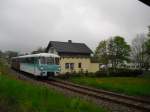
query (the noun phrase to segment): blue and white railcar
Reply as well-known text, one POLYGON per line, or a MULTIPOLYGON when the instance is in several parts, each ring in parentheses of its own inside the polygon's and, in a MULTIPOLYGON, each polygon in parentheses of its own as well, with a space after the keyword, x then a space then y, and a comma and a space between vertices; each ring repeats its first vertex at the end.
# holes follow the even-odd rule
POLYGON ((59 60, 60 58, 58 55, 49 53, 41 53, 37 54, 34 54, 30 55, 20 56, 12 58, 12 62, 11 67, 17 70, 18 70, 32 74, 35 76, 45 77, 50 76, 55 76, 59 74, 60 70, 59 60))

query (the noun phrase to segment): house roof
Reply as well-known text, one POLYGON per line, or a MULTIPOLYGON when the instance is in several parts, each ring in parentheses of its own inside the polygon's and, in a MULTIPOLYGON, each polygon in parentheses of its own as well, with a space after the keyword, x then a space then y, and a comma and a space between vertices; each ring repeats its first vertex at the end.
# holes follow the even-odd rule
POLYGON ((55 48, 58 53, 66 53, 81 54, 89 54, 93 53, 91 49, 86 45, 83 43, 72 43, 72 42, 70 39, 68 42, 64 42, 54 41, 50 41, 47 47, 46 51, 47 53, 50 47, 51 47, 55 48))

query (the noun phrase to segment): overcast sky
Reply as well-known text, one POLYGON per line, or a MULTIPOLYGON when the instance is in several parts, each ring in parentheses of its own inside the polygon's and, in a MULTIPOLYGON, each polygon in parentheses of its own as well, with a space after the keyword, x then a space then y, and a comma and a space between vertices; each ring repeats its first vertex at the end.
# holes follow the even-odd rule
POLYGON ((106 39, 112 36, 119 35, 125 37, 126 41, 130 42, 138 33, 147 33, 148 29, 147 26, 150 25, 150 7, 149 7, 142 3, 137 0, 0 0, 0 50, 15 50, 21 52, 29 52, 41 46, 46 47, 50 41, 63 41, 72 40, 73 42, 77 42, 86 43, 93 51, 97 45, 100 40, 106 39))

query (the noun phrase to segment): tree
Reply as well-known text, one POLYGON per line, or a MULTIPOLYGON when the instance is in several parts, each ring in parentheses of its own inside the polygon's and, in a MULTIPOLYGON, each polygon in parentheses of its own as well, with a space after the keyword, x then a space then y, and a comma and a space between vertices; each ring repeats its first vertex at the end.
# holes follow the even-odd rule
POLYGON ((104 41, 101 41, 95 51, 94 57, 95 57, 100 63, 105 65, 105 67, 104 67, 107 73, 108 76, 109 74, 108 66, 109 62, 108 51, 107 46, 108 48, 108 42, 106 40, 102 40, 104 41))
POLYGON ((18 52, 14 51, 9 51, 11 50, 7 51, 4 52, 5 58, 7 58, 8 62, 10 62, 11 58, 14 57, 18 56, 18 52))
POLYGON ((33 50, 31 53, 32 54, 42 53, 45 52, 45 48, 41 47, 37 48, 34 52, 33 50))
POLYGON ((148 27, 149 31, 147 35, 148 37, 144 43, 144 47, 145 47, 144 51, 144 55, 146 55, 147 56, 146 61, 146 63, 145 68, 148 69, 150 65, 150 26, 148 27))
POLYGON ((145 43, 146 47, 146 51, 150 56, 150 49, 149 51, 150 47, 150 26, 148 26, 149 31, 147 35, 148 37, 148 39, 145 43))
POLYGON ((119 36, 114 36, 116 37, 113 37, 107 40, 101 41, 96 49, 94 56, 98 58, 96 59, 100 60, 98 61, 106 65, 111 64, 114 69, 118 67, 120 65, 124 63, 124 62, 129 60, 130 50, 131 52, 130 46, 126 43, 128 42, 125 42, 124 38, 119 36))
POLYGON ((150 26, 148 26, 149 32, 148 33, 148 37, 150 37, 150 26))
POLYGON ((149 31, 147 37, 148 35, 148 38, 145 43, 145 52, 144 53, 148 56, 147 61, 147 70, 149 68, 150 64, 150 26, 148 27, 149 31))
POLYGON ((103 40, 104 41, 101 41, 95 51, 94 56, 95 58, 96 56, 97 60, 106 65, 107 65, 109 60, 108 59, 107 46, 107 41, 103 40))
POLYGON ((3 56, 3 53, 0 49, 0 58, 4 57, 3 56))
POLYGON ((112 68, 114 68, 115 54, 114 50, 115 52, 114 47, 115 49, 114 39, 111 37, 108 41, 108 54, 109 62, 112 66, 112 68))
POLYGON ((131 50, 130 45, 128 45, 126 41, 125 41, 123 37, 117 36, 114 37, 109 40, 108 48, 109 56, 110 61, 112 65, 112 69, 113 67, 114 69, 118 67, 120 65, 124 63, 124 61, 129 61, 129 57, 130 53, 131 50))
POLYGON ((147 39, 145 35, 143 34, 138 34, 132 41, 132 46, 131 51, 132 49, 131 54, 131 59, 137 66, 138 64, 139 69, 140 67, 141 69, 146 67, 147 63, 147 55, 145 53, 145 43, 147 39))
POLYGON ((148 39, 145 43, 145 53, 149 55, 150 57, 150 26, 147 28, 149 28, 148 37, 148 39))

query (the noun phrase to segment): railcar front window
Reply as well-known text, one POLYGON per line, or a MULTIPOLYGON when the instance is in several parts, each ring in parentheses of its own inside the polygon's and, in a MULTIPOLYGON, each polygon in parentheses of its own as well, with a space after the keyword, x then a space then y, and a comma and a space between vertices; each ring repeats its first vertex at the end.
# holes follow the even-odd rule
POLYGON ((54 64, 54 58, 50 57, 48 57, 47 60, 47 64, 54 64))
POLYGON ((55 64, 59 65, 59 58, 55 58, 55 64))
POLYGON ((42 64, 46 64, 46 60, 45 57, 41 57, 40 60, 41 65, 42 64))

